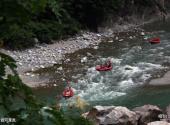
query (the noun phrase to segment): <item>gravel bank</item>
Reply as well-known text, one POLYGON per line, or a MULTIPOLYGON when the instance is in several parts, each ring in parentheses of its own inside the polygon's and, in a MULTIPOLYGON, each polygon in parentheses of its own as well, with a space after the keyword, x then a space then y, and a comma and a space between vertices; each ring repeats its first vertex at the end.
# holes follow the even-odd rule
POLYGON ((56 43, 48 45, 47 44, 43 45, 37 45, 35 48, 29 49, 22 51, 13 51, 1 49, 0 51, 5 53, 11 56, 17 61, 18 69, 19 73, 23 73, 27 71, 33 71, 40 68, 43 68, 51 66, 54 64, 59 64, 61 63, 61 59, 64 59, 64 55, 67 53, 72 53, 76 51, 77 50, 89 47, 94 47, 98 45, 101 41, 102 35, 94 33, 88 32, 87 32, 78 36, 65 40, 57 41, 56 43))
POLYGON ((157 86, 166 85, 170 85, 170 71, 169 71, 161 78, 152 79, 149 83, 149 85, 157 86))
POLYGON ((30 71, 34 71, 38 69, 49 67, 54 65, 55 64, 60 64, 62 63, 61 60, 66 60, 65 58, 65 54, 68 53, 72 53, 80 49, 86 48, 88 47, 92 47, 96 49, 98 48, 98 44, 101 42, 104 35, 97 33, 87 32, 83 32, 85 33, 79 34, 71 38, 65 40, 55 41, 54 42, 56 43, 52 44, 36 45, 36 47, 22 51, 13 51, 2 49, 0 49, 0 52, 7 53, 5 54, 9 55, 15 59, 17 63, 18 69, 17 69, 21 78, 24 83, 31 87, 46 86, 48 82, 47 79, 41 77, 32 73, 30 73, 30 71))

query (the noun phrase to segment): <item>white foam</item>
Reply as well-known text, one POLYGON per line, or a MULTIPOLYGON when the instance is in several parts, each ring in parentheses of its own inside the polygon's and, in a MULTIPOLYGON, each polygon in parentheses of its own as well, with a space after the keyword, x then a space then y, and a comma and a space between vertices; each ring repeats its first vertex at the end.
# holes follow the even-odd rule
POLYGON ((96 101, 105 100, 109 100, 115 98, 115 97, 124 95, 127 93, 112 91, 107 91, 109 88, 109 86, 104 86, 104 83, 100 83, 102 82, 98 83, 93 83, 89 85, 88 86, 86 90, 80 91, 82 92, 78 94, 79 96, 89 101, 96 101))
POLYGON ((165 68, 163 67, 159 64, 155 64, 143 62, 141 62, 137 64, 137 66, 145 71, 153 70, 158 69, 160 69, 165 68))
MULTIPOLYGON (((109 57, 113 65, 113 68, 111 72, 110 71, 108 72, 103 73, 96 71, 95 67, 88 68, 88 72, 87 70, 86 76, 81 79, 78 80, 78 84, 74 86, 76 90, 75 93, 79 96, 87 101, 93 101, 108 100, 125 95, 126 95, 126 89, 133 87, 137 85, 142 84, 149 78, 151 77, 150 71, 154 70, 158 70, 164 67, 160 66, 162 65, 149 63, 143 62, 137 63, 134 65, 121 64, 123 60, 124 59, 113 58, 109 57)), ((109 59, 108 58, 101 58, 101 61, 105 61, 109 59)), ((137 47, 136 47, 136 49, 141 49, 137 47)))
POLYGON ((122 81, 118 84, 121 86, 127 86, 135 84, 134 83, 132 79, 130 77, 130 79, 123 81, 122 81))
POLYGON ((156 53, 157 49, 150 49, 149 51, 153 53, 156 53))
POLYGON ((109 92, 103 93, 99 93, 91 95, 89 95, 89 101, 102 101, 100 100, 104 101, 114 99, 114 98, 126 95, 126 93, 120 92, 111 91, 109 92))
MULTIPOLYGON (((151 78, 151 74, 143 74, 141 77, 141 78, 144 82, 150 78, 151 78)), ((142 84, 142 83, 141 82, 141 84, 142 84)))
POLYGON ((161 50, 165 49, 162 47, 157 47, 157 49, 161 50))

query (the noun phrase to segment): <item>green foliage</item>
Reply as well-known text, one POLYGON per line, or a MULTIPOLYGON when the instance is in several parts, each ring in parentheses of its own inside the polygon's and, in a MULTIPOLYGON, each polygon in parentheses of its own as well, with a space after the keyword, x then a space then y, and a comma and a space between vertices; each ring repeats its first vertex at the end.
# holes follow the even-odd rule
POLYGON ((23 84, 18 75, 16 71, 16 67, 15 62, 12 58, 2 53, 0 53, 0 94, 0 106, 1 112, 0 116, 3 117, 8 117, 15 118, 17 119, 17 123, 21 123, 21 121, 26 121, 24 120, 26 119, 22 118, 22 114, 24 115, 28 114, 29 117, 33 117, 34 113, 38 111, 40 107, 40 105, 35 99, 35 98, 32 93, 30 88, 29 88, 24 84, 23 84), (5 72, 7 71, 11 73, 9 73, 5 72))
POLYGON ((44 104, 36 99, 32 92, 30 88, 23 84, 17 73, 15 61, 10 57, 2 53, 0 53, 0 102, 0 117, 3 118, 15 118, 17 122, 13 123, 9 123, 12 125, 12 124, 19 125, 33 125, 31 124, 38 125, 87 125, 91 125, 91 123, 84 119, 80 117, 74 117, 76 118, 69 117, 62 112, 55 109, 51 107, 45 107, 45 104, 44 104))
POLYGON ((0 18, 1 16, 0 25, 0 38, 5 42, 5 46, 6 46, 9 48, 16 49, 20 49, 30 47, 34 45, 35 44, 33 38, 34 34, 31 32, 23 28, 23 26, 27 24, 27 22, 33 18, 35 17, 33 16, 39 13, 39 12, 44 10, 44 8, 46 5, 46 0, 41 0, 37 1, 33 0, 1 0, 0 3, 0 18))
POLYGON ((32 0, 1 0, 0 3, 0 17, 4 18, 3 19, 3 23, 7 23, 5 24, 11 23, 9 24, 17 23, 21 24, 25 23, 30 19, 31 19, 32 14, 35 14, 41 11, 45 8, 47 1, 45 0, 38 0, 40 1, 32 0))
POLYGON ((73 35, 79 31, 79 27, 78 29, 77 26, 75 22, 74 22, 71 24, 61 24, 55 21, 51 20, 45 20, 42 22, 29 22, 25 27, 26 29, 31 31, 36 37, 40 42, 41 43, 52 43, 51 39, 52 40, 59 39, 65 38, 64 37, 69 35, 73 35))
POLYGON ((68 15, 67 11, 62 7, 62 3, 60 1, 56 0, 38 0, 40 1, 32 0, 4 0, 0 1, 0 9, 2 10, 0 13, 0 37, 4 42, 6 47, 12 49, 21 49, 31 47, 35 45, 35 42, 33 38, 38 38, 41 44, 42 43, 51 43, 52 38, 53 39, 60 39, 64 37, 69 35, 73 35, 78 32, 79 28, 79 24, 72 18, 68 15))
POLYGON ((97 30, 98 25, 100 25, 105 18, 111 13, 115 10, 118 3, 117 0, 106 0, 108 1, 100 0, 78 0, 71 0, 69 1, 65 0, 61 0, 61 4, 62 2, 65 9, 66 7, 67 12, 75 19, 79 21, 82 25, 91 29, 97 30))
POLYGON ((60 39, 69 35, 73 35, 78 32, 80 28, 85 28, 90 29, 94 31, 97 31, 99 25, 100 25, 112 15, 112 17, 120 16, 125 17, 132 14, 137 12, 137 14, 141 15, 146 7, 150 7, 157 6, 162 12, 166 13, 164 8, 155 0, 68 0, 9 0, 0 0, 0 38, 4 41, 6 46, 13 49, 19 49, 23 48, 32 47, 35 43, 33 38, 38 38, 41 43, 51 43, 51 39, 60 39))
POLYGON ((34 46, 35 43, 33 37, 34 39, 34 34, 30 31, 23 28, 16 24, 12 25, 10 25, 8 31, 6 32, 1 33, 3 34, 3 37, 2 37, 5 42, 5 44, 3 44, 9 48, 14 49, 21 49, 30 47, 34 46))
POLYGON ((62 18, 64 14, 68 14, 67 13, 64 8, 63 9, 61 4, 63 3, 61 3, 57 0, 48 0, 48 7, 49 7, 56 17, 57 20, 58 18, 59 23, 62 23, 62 18))

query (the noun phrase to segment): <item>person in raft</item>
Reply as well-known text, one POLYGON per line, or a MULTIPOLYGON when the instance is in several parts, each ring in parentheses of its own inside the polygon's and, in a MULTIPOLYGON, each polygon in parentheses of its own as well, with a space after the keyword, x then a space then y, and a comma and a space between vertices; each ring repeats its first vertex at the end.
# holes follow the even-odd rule
POLYGON ((111 68, 111 61, 109 60, 107 64, 108 69, 110 66, 111 68))
POLYGON ((109 67, 107 68, 111 67, 111 61, 109 61, 111 60, 107 61, 102 65, 99 67, 102 68, 109 67))
POLYGON ((107 68, 111 67, 111 61, 109 60, 108 62, 107 60, 103 66, 104 67, 109 67, 107 68))
POLYGON ((63 92, 63 96, 66 100, 67 99, 73 96, 74 94, 73 89, 69 86, 70 87, 66 87, 66 88, 63 92))

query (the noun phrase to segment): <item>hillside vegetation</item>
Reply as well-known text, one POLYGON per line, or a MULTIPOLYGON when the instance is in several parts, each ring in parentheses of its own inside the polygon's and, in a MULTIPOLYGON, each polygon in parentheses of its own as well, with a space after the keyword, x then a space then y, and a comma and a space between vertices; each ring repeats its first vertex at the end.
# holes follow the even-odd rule
POLYGON ((37 0, 39 1, 33 0, 1 0, 0 3, 0 37, 1 47, 3 42, 5 47, 12 49, 21 49, 30 47, 34 46, 36 42, 43 43, 52 43, 52 40, 62 39, 78 33, 80 29, 89 29, 96 32, 99 25, 108 19, 109 15, 115 16, 125 17, 129 15, 136 14, 142 15, 145 11, 146 7, 147 8, 157 7, 163 14, 166 14, 166 11, 164 7, 164 0, 159 1, 159 0, 110 0, 104 1, 106 0, 68 0, 70 1, 64 0, 37 0))

